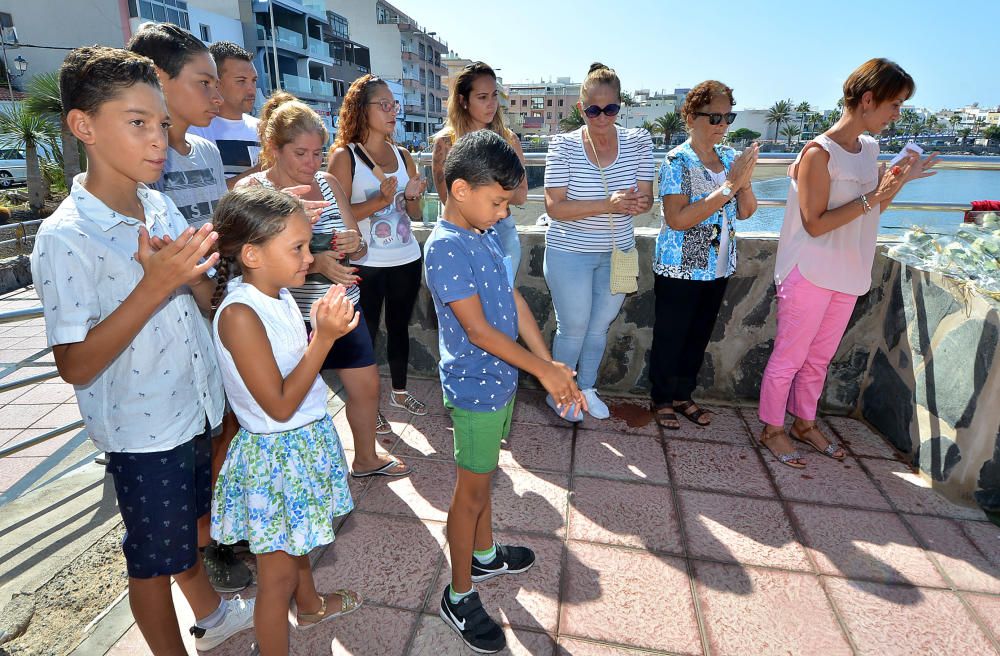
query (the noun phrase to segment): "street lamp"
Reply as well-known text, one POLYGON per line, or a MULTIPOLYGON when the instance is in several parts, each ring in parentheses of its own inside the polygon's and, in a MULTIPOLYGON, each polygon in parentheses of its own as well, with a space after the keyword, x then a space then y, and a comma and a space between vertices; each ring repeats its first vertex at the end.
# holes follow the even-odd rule
POLYGON ((11 77, 22 77, 25 73, 28 67, 28 62, 22 56, 18 55, 13 62, 16 73, 12 73, 10 63, 7 58, 7 52, 6 43, 0 33, 0 47, 2 47, 2 51, 7 84, 9 93, 9 100, 13 103, 14 97, 11 77))
MULTIPOLYGON (((429 144, 429 104, 430 99, 428 79, 430 78, 430 70, 424 61, 425 78, 424 103, 425 108, 424 117, 424 142, 425 146, 429 144)), ((422 32, 427 37, 432 37, 436 35, 436 32, 422 32)), ((433 62, 433 48, 427 47, 430 54, 430 58, 433 62)))

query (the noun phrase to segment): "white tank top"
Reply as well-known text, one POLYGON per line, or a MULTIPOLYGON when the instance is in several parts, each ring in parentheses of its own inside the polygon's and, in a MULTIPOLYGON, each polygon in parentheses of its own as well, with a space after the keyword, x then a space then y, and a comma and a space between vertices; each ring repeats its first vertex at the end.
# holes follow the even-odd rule
MULTIPOLYGON (((397 147, 393 145, 392 149, 397 161, 397 171, 386 173, 386 177, 396 177, 398 181, 393 203, 370 216, 357 222, 362 236, 368 244, 368 250, 364 257, 351 261, 355 264, 376 267, 391 267, 409 263, 421 258, 421 249, 412 231, 411 221, 406 212, 404 194, 409 178, 405 163, 397 147)), ((354 175, 351 191, 351 204, 363 202, 379 194, 381 183, 371 170, 358 155, 355 144, 348 144, 355 157, 354 175)))
POLYGON ((252 433, 264 434, 275 433, 299 428, 322 418, 326 415, 327 386, 319 375, 292 417, 283 423, 269 416, 254 399, 237 370, 230 352, 223 346, 218 333, 218 320, 224 308, 235 303, 245 304, 256 313, 264 326, 274 358, 282 377, 287 377, 301 361, 307 345, 305 326, 295 301, 287 289, 281 289, 278 299, 267 296, 252 285, 243 283, 241 276, 228 283, 228 291, 217 312, 213 324, 213 335, 223 382, 228 400, 241 426, 252 433))
MULTIPOLYGON (((798 182, 792 177, 776 256, 775 279, 779 285, 797 265, 803 277, 819 287, 857 296, 863 295, 869 290, 880 217, 880 207, 873 203, 871 211, 845 225, 817 237, 810 236, 803 227, 798 196, 798 182)), ((862 148, 859 153, 850 153, 824 134, 820 134, 813 141, 829 153, 830 192, 827 209, 834 209, 857 199, 863 194, 870 194, 877 187, 879 146, 875 139, 866 135, 859 136, 862 148)), ((789 172, 801 162, 801 152, 789 172)))

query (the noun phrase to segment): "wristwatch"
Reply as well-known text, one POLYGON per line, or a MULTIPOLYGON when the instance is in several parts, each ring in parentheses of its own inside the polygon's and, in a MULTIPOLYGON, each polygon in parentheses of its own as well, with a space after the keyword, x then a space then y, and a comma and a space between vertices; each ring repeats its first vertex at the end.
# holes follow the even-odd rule
POLYGON ((721 192, 724 197, 729 198, 732 194, 732 186, 724 184, 720 188, 721 192))

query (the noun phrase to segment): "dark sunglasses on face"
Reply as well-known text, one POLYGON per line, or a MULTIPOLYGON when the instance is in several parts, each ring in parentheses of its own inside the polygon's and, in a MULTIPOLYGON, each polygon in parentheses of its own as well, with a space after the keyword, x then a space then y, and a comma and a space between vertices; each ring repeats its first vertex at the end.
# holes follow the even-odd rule
POLYGON ((619 113, 621 108, 619 104, 615 104, 611 103, 602 108, 596 105, 591 105, 583 110, 587 117, 593 119, 598 117, 602 113, 610 117, 614 117, 619 113))
POLYGON ((701 116, 708 117, 710 125, 719 125, 724 118, 727 125, 731 125, 735 120, 737 115, 735 112, 723 113, 692 112, 694 116, 701 116))

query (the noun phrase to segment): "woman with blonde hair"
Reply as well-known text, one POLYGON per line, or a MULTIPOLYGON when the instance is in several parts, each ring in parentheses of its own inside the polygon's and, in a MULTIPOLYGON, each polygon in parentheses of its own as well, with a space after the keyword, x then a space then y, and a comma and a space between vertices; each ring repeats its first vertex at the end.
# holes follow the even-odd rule
MULTIPOLYGON (((395 144, 393 139, 399 105, 385 81, 370 73, 354 80, 345 96, 339 115, 338 131, 328 159, 328 170, 350 194, 351 209, 368 249, 351 257, 351 262, 358 267, 361 306, 368 322, 369 336, 374 344, 384 307, 387 339, 386 350, 392 385, 389 404, 413 415, 426 415, 426 406, 406 390, 410 340, 409 324, 422 280, 422 255, 420 246, 412 232, 411 220, 421 219, 421 200, 427 181, 419 174, 409 152, 395 144)), ((376 429, 378 433, 391 433, 391 426, 378 409, 376 429)))
MULTIPOLYGON (((260 115, 261 171, 242 179, 236 187, 257 185, 278 190, 301 186, 304 191, 298 197, 308 201, 326 200, 328 204, 313 227, 313 238, 310 244, 314 257, 305 284, 290 290, 310 330, 310 308, 316 300, 323 298, 334 283, 347 287, 347 297, 360 312, 362 304, 356 269, 346 264, 348 257, 362 256, 366 248, 351 210, 349 198, 335 177, 320 170, 328 133, 316 112, 290 94, 279 91, 272 95, 265 104, 260 115)), ((363 310, 357 327, 336 341, 324 362, 323 369, 334 369, 343 384, 347 395, 346 412, 355 446, 352 475, 356 477, 375 475, 405 475, 410 470, 395 458, 381 456, 376 453, 375 418, 377 414, 380 382, 363 310)))
MULTIPOLYGON (((454 79, 448 101, 447 119, 444 128, 434 136, 432 163, 432 178, 442 205, 447 199, 448 192, 444 176, 444 162, 454 143, 465 134, 482 129, 488 129, 500 135, 512 146, 524 165, 524 157, 522 147, 516 136, 505 124, 500 107, 497 78, 493 69, 483 62, 478 61, 465 66, 454 79)), ((521 260, 521 247, 513 216, 509 216, 494 225, 506 255, 510 257, 515 277, 521 260)), ((510 200, 510 205, 524 205, 529 190, 526 176, 510 200)))

